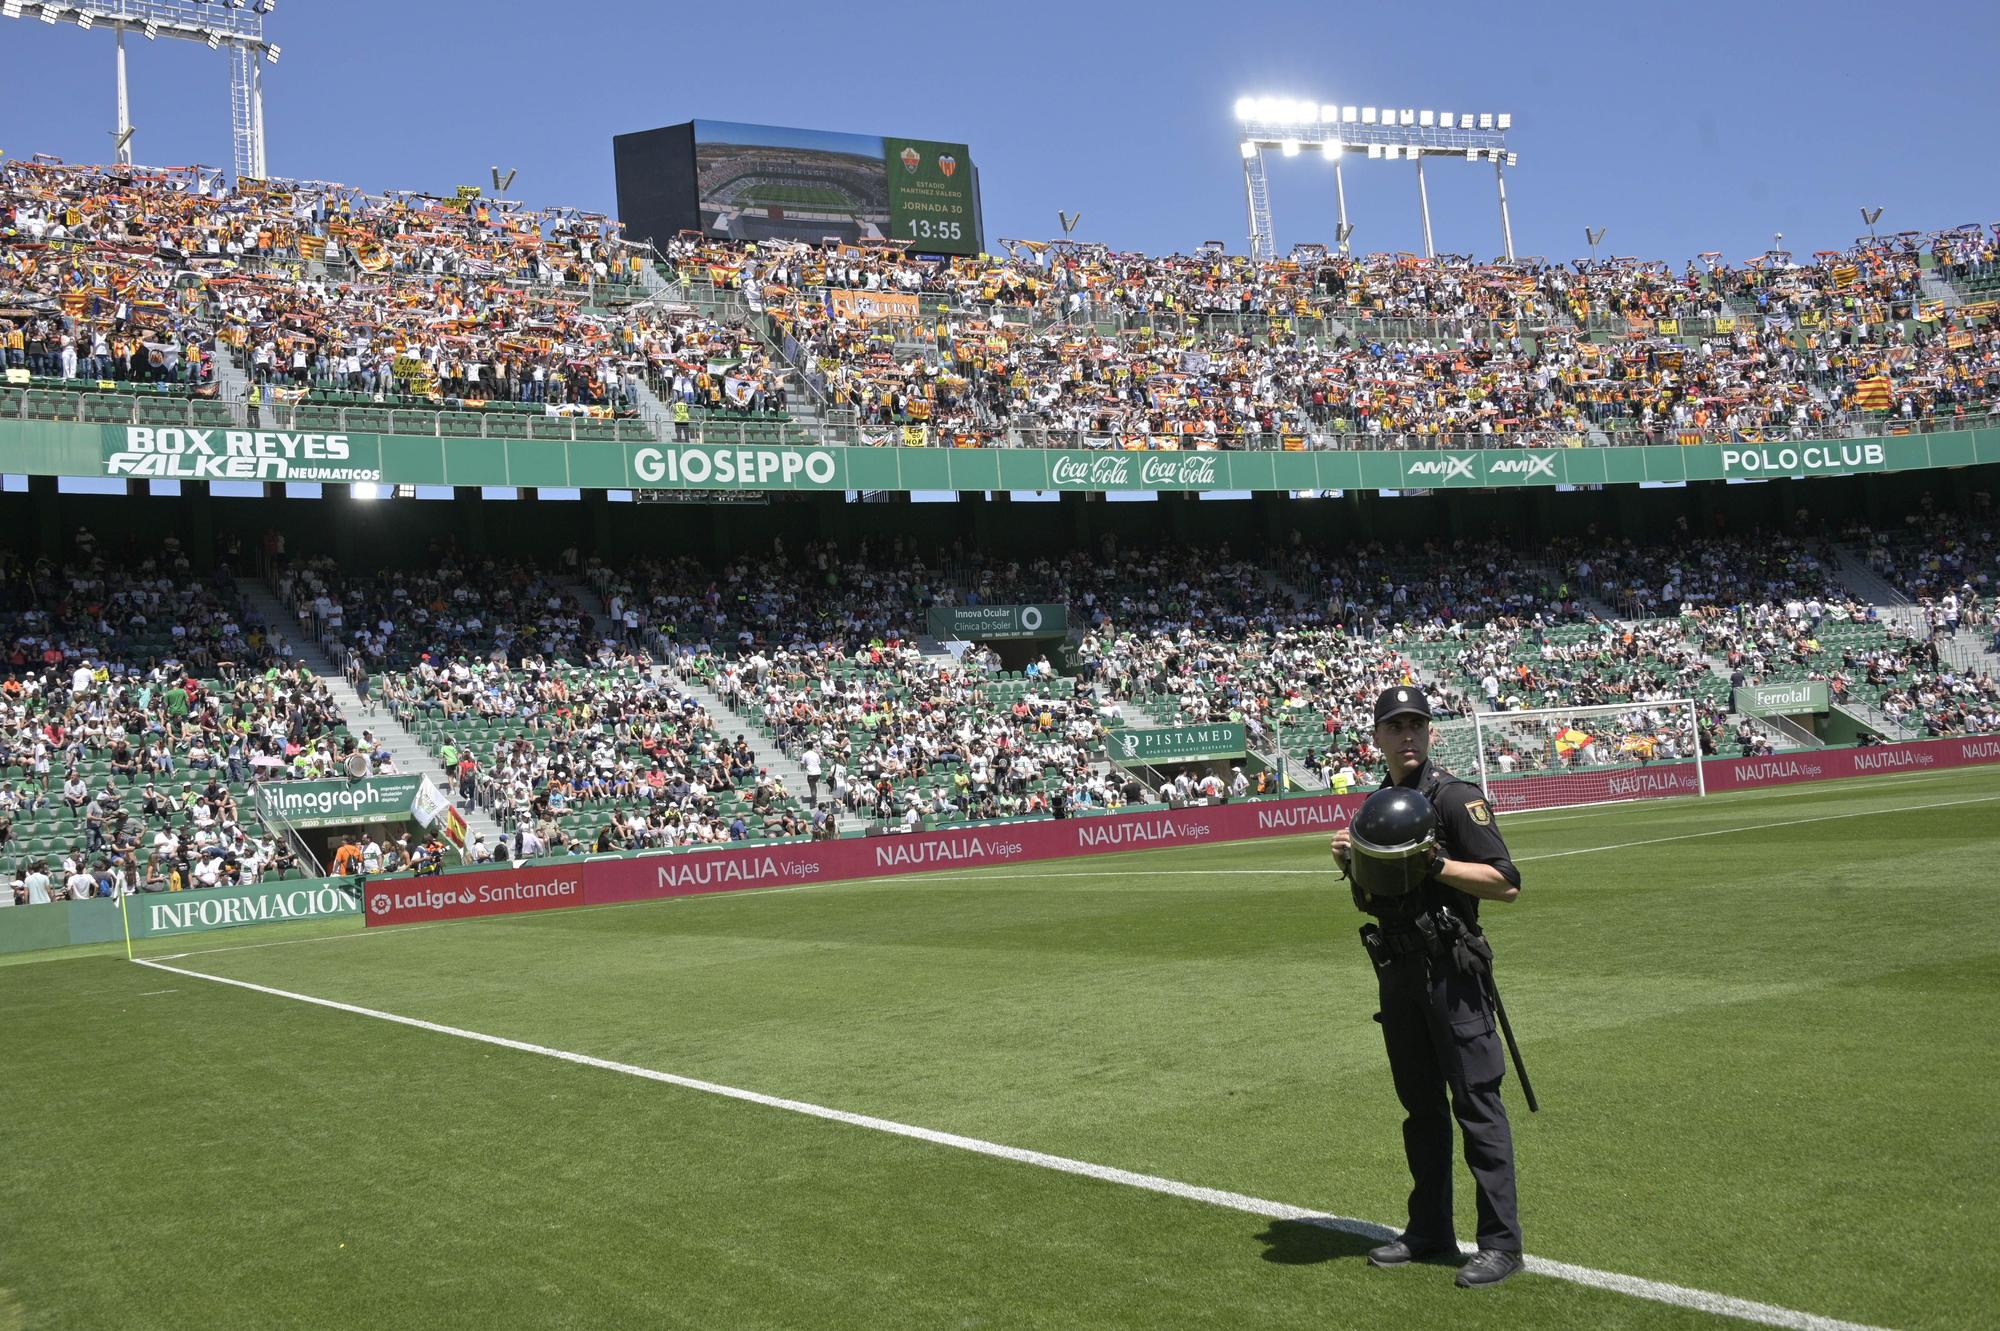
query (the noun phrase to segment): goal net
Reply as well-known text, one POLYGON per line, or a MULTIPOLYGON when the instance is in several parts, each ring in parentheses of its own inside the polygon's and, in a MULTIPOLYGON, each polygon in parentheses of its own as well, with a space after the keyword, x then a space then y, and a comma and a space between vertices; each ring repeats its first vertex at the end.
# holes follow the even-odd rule
POLYGON ((1497 812, 1513 812, 1705 793, 1696 706, 1691 698, 1474 714, 1474 728, 1480 782, 1497 812))

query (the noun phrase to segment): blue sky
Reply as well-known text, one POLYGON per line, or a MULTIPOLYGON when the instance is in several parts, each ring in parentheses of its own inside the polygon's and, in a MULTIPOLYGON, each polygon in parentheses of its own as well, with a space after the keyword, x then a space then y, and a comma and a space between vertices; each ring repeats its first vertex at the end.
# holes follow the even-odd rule
MULTIPOLYGON (((1512 111, 1520 163, 1508 178, 1518 252, 1562 259, 1585 253, 1584 226, 1606 226, 1604 253, 1681 260, 1714 248, 1735 260, 1766 248, 1776 230, 1799 257, 1862 234, 1859 206, 1883 205, 1885 231, 2000 221, 2000 186, 1987 139, 2000 108, 2000 28, 1972 7, 1919 12, 1876 3, 1486 4, 1071 4, 669 5, 616 0, 574 6, 369 0, 281 0, 266 29, 284 53, 265 81, 268 154, 272 174, 433 191, 487 181, 491 165, 519 170, 512 193, 530 202, 613 210, 611 135, 701 117, 968 142, 980 169, 989 239, 1059 235, 1057 209, 1083 213, 1078 238, 1160 253, 1219 239, 1242 252, 1246 228, 1232 104, 1243 93, 1460 111, 1512 111)), ((0 149, 105 161, 113 122, 112 41, 105 32, 0 19, 0 149)), ((230 159, 226 62, 200 46, 129 43, 138 160, 224 164, 230 159)), ((1346 174, 1358 250, 1421 248, 1416 192, 1410 164, 1359 161, 1346 174)), ((1428 169, 1439 249, 1493 255, 1500 244, 1490 168, 1440 161, 1428 169)), ((1309 156, 1271 163, 1278 244, 1332 239, 1332 170, 1309 156)))

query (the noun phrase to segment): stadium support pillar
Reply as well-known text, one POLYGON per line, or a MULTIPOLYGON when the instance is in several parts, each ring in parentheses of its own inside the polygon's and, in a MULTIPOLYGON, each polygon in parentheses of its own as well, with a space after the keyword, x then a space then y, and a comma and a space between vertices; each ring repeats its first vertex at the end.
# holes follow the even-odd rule
POLYGON ((591 550, 608 561, 615 556, 615 542, 609 496, 605 491, 585 491, 583 499, 589 514, 591 550))
POLYGON ((1515 256, 1504 176, 1504 165, 1497 157, 1495 163, 1498 203, 1503 233, 1504 254, 1507 260, 1512 261, 1515 256))
POLYGON ((1415 159, 1417 180, 1419 191, 1425 252, 1426 259, 1435 257, 1431 220, 1429 211, 1427 186, 1423 168, 1423 158, 1420 152, 1415 159))
POLYGON ((486 523, 486 505, 479 487, 454 487, 452 507, 461 517, 461 537, 468 553, 483 556, 488 550, 486 523))
POLYGON ((214 500, 208 483, 204 481, 183 481, 181 494, 182 530, 186 543, 186 551, 195 568, 207 568, 213 565, 215 557, 214 520, 214 500))
POLYGON ((64 557, 65 551, 61 503, 56 477, 31 475, 27 479, 29 496, 38 519, 39 547, 42 553, 59 560, 64 557))

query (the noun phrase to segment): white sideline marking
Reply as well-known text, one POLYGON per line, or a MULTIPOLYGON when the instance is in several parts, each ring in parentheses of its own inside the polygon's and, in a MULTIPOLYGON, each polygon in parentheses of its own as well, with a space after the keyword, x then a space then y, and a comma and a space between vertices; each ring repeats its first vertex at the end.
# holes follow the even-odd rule
MULTIPOLYGON (((822 1106, 373 1009, 135 958, 136 965, 418 1029, 888 1134, 1265 1217, 1300 1222, 1368 1238, 1391 1239, 1396 1231, 1380 1224, 1155 1176, 822 1106)), ((1528 1255, 1525 1268, 1533 1273, 1600 1290, 1793 1331, 1884 1331, 1876 1327, 1712 1292, 1528 1255)), ((1471 1253, 1474 1247, 1462 1244, 1461 1251, 1471 1253)))
POLYGON ((150 996, 157 996, 179 992, 174 988, 161 989, 163 990, 149 991, 136 995, 141 997, 150 996))
POLYGON ((1755 831, 1898 812, 1917 811, 1991 802, 2000 799, 1999 794, 1919 805, 1910 805, 1774 821, 1740 827, 1715 829, 1603 846, 1589 847, 1520 857, 1522 861, 1536 861, 1611 850, 1619 850, 1689 839, 1695 839, 1748 831, 1755 831))

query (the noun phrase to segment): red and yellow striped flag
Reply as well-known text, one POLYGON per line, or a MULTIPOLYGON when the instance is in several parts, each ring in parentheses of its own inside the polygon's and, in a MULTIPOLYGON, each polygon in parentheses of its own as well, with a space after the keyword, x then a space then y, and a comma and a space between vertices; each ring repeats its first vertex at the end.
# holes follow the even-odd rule
POLYGON ((1889 409, 1893 390, 1890 379, 1885 375, 1876 375, 1862 380, 1856 385, 1855 398, 1857 406, 1866 411, 1885 411, 1889 409))

